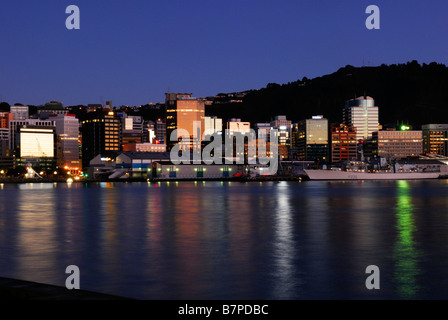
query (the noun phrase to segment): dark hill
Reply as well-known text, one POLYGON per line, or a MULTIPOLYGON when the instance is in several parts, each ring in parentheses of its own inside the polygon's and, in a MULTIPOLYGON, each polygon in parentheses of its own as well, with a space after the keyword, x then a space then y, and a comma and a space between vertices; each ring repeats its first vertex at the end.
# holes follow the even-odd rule
POLYGON ((244 121, 257 122, 267 122, 277 115, 285 115, 294 122, 316 115, 324 115, 331 122, 342 122, 342 108, 347 100, 364 95, 370 96, 374 98, 379 109, 380 123, 385 124, 401 122, 406 122, 415 129, 420 129, 421 125, 427 123, 448 123, 448 69, 445 65, 434 63, 420 65, 416 60, 405 64, 374 67, 359 67, 347 66, 332 74, 312 79, 304 79, 283 85, 275 84, 268 84, 266 88, 254 90, 247 94, 242 103, 224 104, 218 104, 207 107, 207 114, 219 116, 226 120, 230 118, 240 118, 244 121))

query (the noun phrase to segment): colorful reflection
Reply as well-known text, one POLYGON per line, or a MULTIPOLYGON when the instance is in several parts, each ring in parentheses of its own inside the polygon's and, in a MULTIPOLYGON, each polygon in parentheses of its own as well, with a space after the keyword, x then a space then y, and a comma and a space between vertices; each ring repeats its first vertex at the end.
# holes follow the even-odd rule
POLYGON ((414 208, 410 194, 410 187, 408 181, 398 181, 398 189, 396 211, 397 222, 396 227, 398 234, 394 249, 394 259, 396 264, 396 268, 394 274, 397 284, 397 288, 400 298, 405 299, 411 299, 416 297, 419 289, 417 282, 417 278, 420 273, 418 263, 419 253, 415 246, 414 233, 416 229, 414 218, 414 208))

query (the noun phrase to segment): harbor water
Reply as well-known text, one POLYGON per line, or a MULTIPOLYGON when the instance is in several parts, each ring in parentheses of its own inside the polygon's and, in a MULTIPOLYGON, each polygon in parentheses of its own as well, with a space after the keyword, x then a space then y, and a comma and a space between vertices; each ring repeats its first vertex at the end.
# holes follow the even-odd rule
POLYGON ((79 266, 81 289, 134 298, 151 300, 246 299, 296 300, 319 299, 448 299, 448 180, 425 180, 420 181, 338 181, 228 182, 211 181, 203 182, 113 183, 54 183, 0 184, 0 277, 5 277, 63 286, 68 276, 65 272, 67 265, 79 266), (378 266, 379 289, 368 289, 366 267, 378 266))

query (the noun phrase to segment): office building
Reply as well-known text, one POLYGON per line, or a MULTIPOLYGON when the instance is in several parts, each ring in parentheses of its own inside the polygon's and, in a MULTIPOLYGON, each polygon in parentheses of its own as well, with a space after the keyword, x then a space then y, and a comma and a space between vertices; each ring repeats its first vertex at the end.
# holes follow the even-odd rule
POLYGON ((387 159, 400 159, 410 157, 418 157, 423 151, 423 146, 422 131, 412 130, 381 130, 373 134, 373 140, 376 140, 378 147, 377 156, 386 158, 387 159))
POLYGON ((261 140, 261 139, 267 142, 270 142, 271 124, 272 123, 256 123, 254 126, 254 128, 257 138, 261 140))
POLYGON ((310 119, 303 120, 298 123, 297 134, 297 157, 299 160, 327 162, 329 157, 328 132, 328 120, 322 116, 314 116, 310 119))
POLYGON ((88 114, 88 118, 83 122, 81 127, 82 141, 82 163, 83 169, 88 167, 90 161, 99 154, 109 151, 120 151, 122 147, 122 124, 121 119, 115 112, 109 111, 104 111, 102 112, 97 112, 88 114))
POLYGON ((189 141, 183 141, 184 145, 180 149, 187 148, 193 149, 195 144, 200 146, 200 143, 203 131, 195 132, 196 128, 200 127, 201 120, 205 115, 205 102, 200 99, 193 98, 190 93, 166 93, 166 143, 170 151, 174 145, 178 144, 181 135, 177 131, 177 136, 171 139, 172 134, 175 130, 184 129, 189 136, 189 141))
POLYGON ((218 133, 222 134, 223 126, 223 124, 222 119, 215 116, 211 117, 207 116, 202 118, 202 124, 201 124, 204 134, 204 136, 210 136, 214 134, 214 133, 218 133))
POLYGON ((379 131, 379 117, 378 108, 375 104, 374 98, 365 96, 367 97, 360 97, 347 101, 343 110, 343 121, 346 125, 357 128, 356 129, 357 134, 356 139, 359 140, 365 140, 372 137, 372 133, 379 131))
POLYGON ((10 111, 13 115, 13 120, 25 120, 29 118, 29 107, 27 106, 19 106, 15 105, 10 107, 10 111))
POLYGON ((444 156, 448 156, 448 124, 427 124, 422 126, 423 144, 423 152, 429 154, 436 154, 444 156))
POLYGON ((8 129, 9 127, 9 122, 13 120, 13 114, 9 112, 0 112, 0 128, 4 129, 8 129))
POLYGON ((348 126, 344 124, 335 124, 330 127, 331 141, 331 160, 333 163, 338 162, 344 160, 357 160, 358 156, 357 147, 358 143, 356 137, 356 128, 348 126))
POLYGON ((289 147, 291 146, 292 125, 291 121, 286 119, 286 116, 276 116, 274 120, 270 124, 272 129, 276 129, 278 132, 278 144, 281 145, 289 147))
POLYGON ((52 115, 48 118, 55 123, 57 138, 57 163, 59 168, 63 168, 72 172, 76 172, 81 170, 80 156, 79 151, 79 120, 72 114, 58 114, 56 115, 52 115))
POLYGON ((155 135, 154 139, 158 141, 159 143, 168 145, 167 141, 168 141, 167 135, 167 131, 166 120, 164 119, 158 119, 156 120, 154 129, 155 131, 155 135))
POLYGON ((166 145, 164 144, 150 143, 129 143, 123 145, 123 151, 126 152, 166 152, 166 145))

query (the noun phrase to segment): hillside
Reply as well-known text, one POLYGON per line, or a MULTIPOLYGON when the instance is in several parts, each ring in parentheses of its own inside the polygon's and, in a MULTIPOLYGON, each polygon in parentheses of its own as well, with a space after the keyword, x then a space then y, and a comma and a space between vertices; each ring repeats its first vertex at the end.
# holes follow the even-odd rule
POLYGON ((218 104, 207 107, 207 114, 219 116, 226 120, 230 118, 240 118, 244 121, 257 122, 267 122, 277 115, 285 115, 294 122, 316 115, 324 115, 331 122, 342 122, 342 111, 345 101, 365 94, 374 98, 379 109, 380 124, 385 124, 401 122, 406 122, 415 129, 420 129, 421 125, 427 123, 448 123, 448 69, 445 65, 434 63, 420 65, 416 60, 405 64, 374 67, 359 67, 347 66, 340 69, 335 73, 312 79, 302 79, 294 82, 281 85, 277 84, 268 84, 266 88, 254 90, 247 94, 242 103, 224 104, 218 104))

